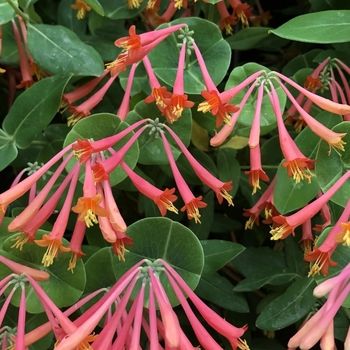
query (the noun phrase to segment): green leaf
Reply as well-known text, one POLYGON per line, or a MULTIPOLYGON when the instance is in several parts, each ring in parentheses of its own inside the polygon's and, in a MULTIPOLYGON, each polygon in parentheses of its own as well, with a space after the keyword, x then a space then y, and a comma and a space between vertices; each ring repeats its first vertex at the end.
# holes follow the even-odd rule
MULTIPOLYGON (((83 140, 88 139, 92 139, 95 141, 117 134, 129 126, 126 122, 121 121, 116 115, 108 113, 101 113, 99 114, 95 114, 83 119, 76 123, 70 132, 68 133, 64 143, 64 147, 71 143, 75 142, 78 138, 83 140)), ((137 142, 134 142, 125 155, 123 159, 132 170, 137 164, 139 153, 139 147, 137 142)), ((113 186, 125 179, 127 175, 119 164, 118 167, 110 173, 110 177, 111 185, 113 186)), ((133 132, 129 132, 131 133, 125 137, 114 145, 113 149, 117 151, 132 137, 133 132)), ((71 170, 76 162, 73 158, 67 165, 67 171, 71 170)), ((109 152, 104 155, 108 158, 109 152)), ((79 180, 83 181, 82 178, 79 180)))
MULTIPOLYGON (((168 164, 168 159, 165 152, 162 140, 156 133, 151 134, 146 130, 138 139, 140 150, 139 164, 151 165, 168 164)), ((126 121, 131 125, 138 121, 147 117, 154 120, 158 118, 163 122, 160 111, 159 110, 155 103, 147 104, 143 101, 140 101, 135 107, 127 116, 126 121)), ((179 120, 169 126, 178 136, 187 147, 190 142, 192 126, 191 113, 190 109, 186 109, 179 120)), ((165 133, 170 144, 175 160, 177 160, 181 153, 179 148, 176 143, 166 130, 165 133)))
MULTIPOLYGON (((125 253, 125 262, 121 262, 113 253, 111 248, 104 248, 92 256, 86 263, 87 279, 87 283, 86 292, 91 292, 102 287, 108 287, 112 285, 127 271, 138 262, 144 258, 152 261, 161 258, 169 263, 177 271, 190 287, 193 291, 199 282, 204 263, 203 252, 202 247, 198 239, 189 229, 182 225, 167 218, 145 218, 134 223, 128 227, 128 235, 133 239, 133 245, 126 248, 130 251, 125 253), (103 276, 101 276, 101 266, 105 266, 103 276)), ((161 273, 160 279, 173 306, 178 305, 178 301, 164 273, 161 273)), ((140 284, 139 283, 133 293, 134 295, 140 284)))
POLYGON ((329 10, 335 10, 340 9, 338 10, 350 9, 350 3, 346 2, 342 0, 309 0, 309 2, 312 6, 313 13, 314 12, 329 10))
POLYGON ((236 151, 230 148, 224 148, 219 150, 217 157, 217 166, 220 180, 225 182, 232 181, 232 189, 228 193, 233 197, 235 196, 239 187, 240 177, 240 166, 236 158, 236 151))
POLYGON ((297 41, 323 44, 338 43, 346 42, 350 41, 350 10, 331 10, 326 11, 301 15, 294 18, 276 29, 271 30, 272 33, 283 38, 297 41))
POLYGON ((35 136, 49 124, 57 112, 60 104, 63 91, 67 83, 71 76, 59 76, 48 77, 38 82, 20 95, 16 100, 5 119, 3 123, 3 127, 7 134, 12 136, 12 139, 16 144, 18 148, 25 148, 29 147, 35 136))
POLYGON ((0 58, 0 62, 3 63, 7 64, 16 63, 19 61, 19 55, 18 50, 13 31, 12 23, 10 22, 2 26, 2 49, 0 58))
MULTIPOLYGON (((225 86, 225 90, 227 90, 238 85, 255 73, 261 70, 265 70, 266 74, 270 72, 270 70, 263 66, 253 63, 248 63, 242 66, 237 67, 232 71, 225 86)), ((261 107, 260 122, 261 131, 262 133, 275 128, 276 124, 276 117, 269 98, 267 94, 264 94, 261 107)), ((251 126, 253 121, 256 105, 256 93, 253 92, 245 104, 242 108, 238 121, 243 126, 251 126)), ((286 100, 286 96, 282 89, 275 81, 274 84, 280 104, 282 114, 283 113, 286 100)), ((229 102, 239 105, 250 86, 248 86, 235 95, 235 97, 229 102)))
POLYGON ((198 296, 228 310, 236 312, 245 313, 249 312, 249 307, 247 302, 242 294, 233 291, 233 284, 225 278, 221 276, 217 273, 210 273, 202 276, 197 287, 195 291, 198 296))
POLYGON ((4 169, 17 157, 18 151, 16 146, 12 139, 12 137, 10 136, 5 132, 1 129, 0 130, 0 171, 4 169))
POLYGON ((87 29, 87 18, 77 19, 77 10, 71 9, 72 1, 70 0, 62 0, 59 5, 57 19, 58 17, 58 24, 65 27, 69 29, 80 37, 84 37, 87 29))
POLYGON ((260 41, 268 36, 268 31, 272 29, 267 27, 250 27, 246 28, 243 28, 233 35, 225 39, 233 50, 248 50, 254 48, 256 44, 260 42, 260 41))
POLYGON ((143 0, 139 8, 135 8, 131 9, 128 8, 128 2, 125 0, 99 0, 100 5, 101 5, 104 10, 104 15, 112 19, 124 19, 136 17, 147 5, 147 1, 143 0))
MULTIPOLYGON (((44 267, 42 264, 42 259, 46 249, 34 244, 26 243, 21 250, 10 247, 14 244, 12 236, 4 242, 1 252, 1 255, 12 260, 36 269, 45 271, 50 274, 50 278, 42 282, 38 282, 45 291, 49 298, 60 308, 70 306, 79 300, 84 290, 86 280, 85 269, 82 261, 78 260, 73 273, 67 270, 69 265, 71 254, 59 254, 51 267, 44 267)), ((44 311, 41 303, 31 286, 26 287, 26 299, 27 303, 26 308, 27 312, 32 313, 40 313, 44 311)), ((20 292, 18 289, 10 302, 18 308, 20 299, 20 292)), ((11 272, 5 265, 1 264, 0 269, 0 280, 11 272)), ((39 229, 35 238, 40 240, 43 234, 50 234, 50 232, 39 229)), ((63 245, 67 246, 69 242, 63 239, 63 245)))
POLYGON ((283 240, 284 244, 284 249, 286 261, 289 269, 298 274, 301 276, 303 276, 307 275, 308 269, 307 271, 306 265, 304 259, 303 261, 304 256, 303 251, 295 238, 296 237, 290 236, 283 240))
POLYGON ((255 273, 246 278, 242 281, 237 284, 233 289, 237 292, 242 292, 255 291, 266 285, 272 285, 274 286, 283 285, 295 279, 298 275, 290 269, 281 269, 269 267, 260 269, 255 273))
MULTIPOLYGON (((14 9, 10 6, 7 0, 0 0, 0 25, 4 24, 10 21, 14 18, 16 13, 15 13, 14 9)), ((18 6, 18 1, 16 0, 12 0, 12 2, 17 8, 18 6)))
POLYGON ((85 3, 91 7, 95 12, 101 16, 103 16, 105 15, 104 10, 101 4, 98 0, 85 0, 85 3))
MULTIPOLYGON (((162 25, 157 28, 159 29, 182 23, 186 23, 191 31, 194 31, 193 37, 201 52, 208 71, 215 85, 219 84, 225 76, 230 63, 231 54, 231 50, 228 44, 222 37, 222 35, 217 25, 204 19, 196 18, 182 18, 162 25)), ((180 49, 176 44, 183 42, 176 37, 181 33, 177 32, 169 36, 150 52, 149 56, 154 71, 157 76, 168 85, 173 86, 178 69, 178 60, 180 49)), ((206 90, 201 71, 194 52, 192 52, 189 61, 189 68, 184 70, 184 88, 186 94, 200 94, 202 90, 206 90)))
MULTIPOLYGON (((316 173, 318 182, 323 192, 327 191, 344 173, 350 169, 350 122, 342 122, 334 127, 332 130, 341 133, 348 133, 342 140, 346 143, 345 148, 345 152, 339 152, 339 155, 335 150, 331 150, 331 154, 328 156, 329 146, 327 142, 321 141, 316 158, 317 159, 316 166, 316 173)), ((350 181, 348 180, 341 188, 341 189, 332 196, 331 201, 343 207, 345 207, 349 199, 350 187, 350 181)))
POLYGON ((64 74, 71 73, 76 75, 99 76, 103 73, 104 67, 103 61, 95 49, 83 43, 76 34, 67 28, 57 25, 36 24, 38 25, 28 25, 27 43, 28 48, 36 63, 43 69, 53 74, 64 74))
POLYGON ((292 178, 288 178, 287 168, 283 168, 282 166, 279 166, 276 177, 276 181, 274 189, 274 204, 277 210, 283 215, 284 215, 294 210, 296 210, 302 207, 315 197, 319 189, 319 185, 315 178, 312 178, 311 183, 308 183, 305 179, 298 183, 292 178))
POLYGON ((256 326, 263 330, 278 330, 286 327, 298 321, 308 313, 315 303, 316 299, 313 295, 313 290, 316 285, 315 281, 311 278, 303 277, 290 286, 284 293, 272 301, 266 306, 263 309, 256 321, 256 326))
POLYGON ((202 275, 218 271, 221 268, 245 250, 245 247, 237 243, 227 241, 219 240, 202 240, 201 243, 203 248, 204 254, 205 263, 202 275))

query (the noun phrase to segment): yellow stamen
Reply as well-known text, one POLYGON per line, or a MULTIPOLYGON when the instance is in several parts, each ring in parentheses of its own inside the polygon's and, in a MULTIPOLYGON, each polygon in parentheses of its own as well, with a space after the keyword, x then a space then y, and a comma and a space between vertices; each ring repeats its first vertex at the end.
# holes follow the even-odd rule
POLYGON ((93 213, 91 209, 89 209, 88 211, 87 209, 87 213, 84 217, 84 220, 88 228, 93 226, 93 225, 98 223, 98 221, 95 214, 93 213))
POLYGON ((306 179, 306 180, 310 185, 311 181, 311 178, 314 176, 307 167, 304 171, 304 169, 299 167, 298 161, 297 159, 292 161, 291 160, 288 164, 288 167, 293 175, 293 180, 295 180, 296 184, 300 183, 300 181, 306 179))
POLYGON ((250 229, 250 230, 254 228, 253 227, 255 222, 254 216, 252 214, 246 222, 245 225, 245 230, 250 229))
POLYGON ((21 252, 25 243, 26 244, 28 242, 29 238, 26 233, 22 232, 15 238, 11 240, 16 242, 11 246, 11 248, 15 248, 20 250, 21 252))
POLYGON ((269 239, 273 240, 277 240, 282 239, 283 235, 287 232, 289 231, 290 227, 287 223, 282 224, 282 225, 275 228, 271 228, 270 233, 273 236, 269 239))
POLYGON ((346 143, 341 139, 337 142, 333 143, 329 143, 329 147, 328 155, 330 155, 332 150, 333 149, 340 157, 341 155, 337 149, 344 152, 345 150, 344 146, 346 143))
POLYGON ((335 241, 344 245, 342 246, 350 246, 350 223, 348 222, 344 223, 341 223, 340 225, 343 230, 335 237, 335 241))
POLYGON ((232 200, 233 197, 223 188, 221 188, 220 191, 220 195, 227 201, 229 206, 234 206, 234 204, 232 200))

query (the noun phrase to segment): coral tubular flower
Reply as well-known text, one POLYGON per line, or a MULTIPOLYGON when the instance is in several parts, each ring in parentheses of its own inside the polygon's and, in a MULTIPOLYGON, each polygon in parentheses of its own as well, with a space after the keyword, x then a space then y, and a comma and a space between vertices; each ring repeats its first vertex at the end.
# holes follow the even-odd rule
POLYGON ((108 216, 110 213, 99 204, 102 202, 102 194, 96 194, 96 188, 94 184, 93 179, 91 168, 90 161, 85 162, 85 168, 84 193, 84 197, 80 197, 76 206, 72 207, 72 211, 79 214, 78 221, 85 221, 87 227, 91 227, 95 223, 99 223, 95 215, 102 216, 108 216))
POLYGON ((77 18, 79 19, 83 19, 85 16, 87 11, 91 11, 91 7, 86 4, 85 1, 81 0, 76 0, 75 3, 76 4, 71 5, 71 8, 75 10, 78 10, 77 14, 77 18))
POLYGON ((220 15, 220 19, 219 28, 221 30, 225 29, 226 33, 226 35, 232 35, 233 33, 231 25, 234 25, 238 23, 237 17, 236 17, 234 13, 230 15, 227 9, 226 4, 222 1, 216 3, 216 6, 220 15))
POLYGON ((173 202, 177 200, 177 196, 173 194, 175 192, 175 188, 171 189, 166 189, 162 191, 157 188, 137 174, 131 169, 127 165, 123 160, 121 163, 123 169, 128 175, 128 176, 138 190, 144 195, 152 200, 157 205, 162 216, 165 216, 167 210, 171 211, 177 214, 179 212, 173 204, 173 202))
POLYGON ((246 3, 243 3, 239 0, 229 0, 229 3, 232 7, 235 13, 240 20, 242 24, 242 27, 249 27, 249 23, 248 20, 252 15, 252 13, 250 13, 254 10, 246 3))
POLYGON ((346 246, 350 247, 350 223, 348 222, 342 222, 344 223, 340 223, 340 228, 341 226, 342 230, 335 238, 336 242, 341 243, 345 246, 346 246))
POLYGON ((305 179, 309 184, 313 175, 310 170, 314 169, 314 164, 315 160, 311 160, 304 156, 300 150, 299 150, 294 141, 289 134, 284 124, 280 109, 280 105, 276 91, 270 82, 271 93, 269 93, 269 97, 275 113, 277 122, 278 130, 280 138, 280 146, 283 154, 286 160, 282 165, 282 167, 287 167, 288 177, 292 177, 296 183, 300 183, 300 181, 305 179))
POLYGON ((342 151, 344 151, 344 146, 345 142, 341 139, 347 134, 345 133, 337 133, 329 129, 321 123, 319 122, 311 116, 301 107, 288 90, 281 82, 280 85, 283 90, 284 90, 287 96, 291 101, 299 113, 303 120, 310 128, 313 132, 324 140, 332 147, 340 149, 342 151))
POLYGON ((200 223, 200 218, 201 216, 199 212, 199 208, 203 208, 208 205, 200 200, 202 200, 202 196, 195 198, 193 194, 185 181, 177 167, 168 141, 163 133, 161 133, 163 143, 170 165, 177 187, 183 200, 185 204, 181 209, 182 212, 186 210, 187 214, 189 220, 194 219, 196 223, 200 223))
POLYGON ((68 248, 70 249, 71 253, 71 258, 69 262, 68 270, 70 270, 73 274, 74 272, 74 268, 76 267, 77 259, 79 259, 86 255, 81 249, 81 246, 85 236, 86 226, 85 222, 80 221, 76 220, 76 222, 68 248))
POLYGON ((348 171, 340 178, 337 181, 330 189, 321 196, 311 203, 307 205, 296 213, 289 216, 279 216, 273 217, 273 222, 279 226, 274 227, 270 232, 272 235, 271 239, 273 240, 284 239, 292 233, 294 233, 295 228, 299 226, 307 220, 311 218, 319 212, 324 204, 326 204, 330 199, 341 187, 350 177, 350 171, 348 171))
POLYGON ((282 74, 277 72, 273 73, 306 96, 305 97, 309 99, 315 104, 319 107, 329 112, 342 115, 349 114, 350 112, 350 105, 340 104, 332 101, 317 95, 303 88, 293 81, 282 74))
POLYGON ((166 106, 163 112, 168 122, 168 123, 172 123, 180 118, 183 112, 184 108, 190 108, 194 106, 194 102, 187 100, 188 96, 184 92, 184 67, 187 44, 188 43, 184 43, 180 51, 179 59, 178 64, 178 68, 174 84, 173 93, 170 98, 165 97, 164 102, 166 106))
POLYGON ((73 106, 69 107, 69 112, 73 114, 68 118, 67 122, 68 126, 74 125, 75 124, 81 119, 90 115, 90 111, 101 101, 108 90, 116 78, 118 76, 116 75, 109 78, 109 79, 103 87, 80 105, 78 106, 73 106))
POLYGON ((232 196, 227 192, 233 189, 231 185, 232 181, 228 182, 223 182, 218 179, 214 176, 199 163, 192 155, 188 150, 181 140, 176 134, 173 130, 166 125, 164 126, 176 142, 185 156, 194 171, 199 178, 204 183, 214 191, 220 204, 222 203, 223 199, 226 199, 229 205, 233 205, 232 196))
POLYGON ((269 179, 269 178, 266 174, 262 169, 260 152, 260 148, 259 146, 254 148, 250 148, 250 158, 251 170, 249 171, 245 171, 244 173, 249 176, 249 184, 252 188, 253 186, 252 194, 255 194, 257 191, 257 189, 261 189, 260 184, 260 179, 268 183, 269 179))

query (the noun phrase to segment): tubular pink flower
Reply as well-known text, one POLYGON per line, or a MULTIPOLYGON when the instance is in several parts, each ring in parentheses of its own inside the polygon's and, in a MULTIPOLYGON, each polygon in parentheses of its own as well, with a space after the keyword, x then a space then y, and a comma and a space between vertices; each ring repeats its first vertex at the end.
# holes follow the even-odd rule
POLYGON ((164 148, 166 152, 175 181, 178 189, 183 200, 186 205, 180 211, 187 211, 187 215, 189 220, 194 219, 196 223, 200 222, 200 218, 201 216, 199 212, 199 208, 203 208, 208 205, 200 200, 202 200, 202 196, 195 198, 193 194, 185 181, 177 167, 168 141, 163 133, 160 133, 163 141, 164 148))
POLYGON ((226 4, 221 1, 216 3, 216 6, 218 11, 220 15, 220 19, 219 28, 221 30, 225 29, 226 33, 226 35, 232 35, 233 33, 231 25, 234 25, 238 23, 238 22, 237 18, 233 12, 231 16, 227 9, 226 4))
POLYGON ((296 213, 289 216, 282 216, 282 215, 273 217, 273 223, 280 225, 273 228, 270 232, 273 240, 284 239, 292 233, 294 233, 295 228, 299 226, 307 220, 313 217, 318 212, 321 210, 322 206, 326 204, 330 199, 341 187, 350 177, 350 171, 347 171, 333 186, 320 197, 311 203, 307 205, 296 213))
POLYGON ((130 110, 130 98, 133 80, 134 80, 134 76, 137 66, 138 65, 134 64, 131 67, 129 74, 125 91, 121 104, 118 110, 117 115, 120 119, 124 121, 126 117, 130 110))
MULTIPOLYGON (((314 231, 320 232, 326 227, 331 224, 331 214, 328 206, 327 203, 321 208, 321 215, 324 222, 322 225, 318 224, 316 224, 313 228, 314 231)), ((320 190, 317 195, 319 198, 323 194, 320 190)))
POLYGON ((66 158, 60 165, 46 184, 40 192, 30 204, 9 224, 8 228, 9 232, 13 232, 21 230, 25 224, 29 222, 37 213, 42 206, 46 198, 60 175, 61 175, 72 156, 70 153, 66 158))
POLYGON ((166 345, 171 348, 175 348, 179 347, 180 341, 180 326, 179 321, 175 313, 172 308, 170 302, 166 298, 166 293, 164 290, 162 285, 157 277, 155 276, 151 267, 148 267, 151 284, 156 297, 165 331, 165 339, 166 345))
POLYGON ((184 108, 190 108, 194 106, 194 102, 187 100, 188 96, 184 92, 184 72, 185 58, 187 46, 188 44, 184 43, 181 48, 179 57, 178 66, 177 72, 174 84, 173 93, 170 97, 165 97, 164 102, 166 106, 162 112, 162 116, 164 114, 168 122, 168 123, 172 123, 180 118, 182 115, 184 108))
POLYGON ((231 185, 232 181, 228 182, 223 182, 218 179, 214 176, 199 163, 192 155, 188 150, 181 140, 176 134, 173 130, 166 125, 163 125, 176 142, 190 164, 192 168, 201 181, 214 191, 217 197, 219 203, 222 204, 223 198, 226 199, 229 205, 233 205, 232 196, 226 191, 230 191, 233 187, 231 185))
POLYGON ((69 270, 73 273, 74 273, 74 269, 76 266, 77 259, 79 259, 86 255, 81 249, 81 246, 85 236, 86 226, 85 222, 83 222, 76 220, 75 226, 68 247, 70 249, 71 253, 71 258, 69 262, 68 270, 69 270))
POLYGON ((135 26, 131 26, 129 29, 129 36, 121 38, 116 40, 114 44, 119 47, 123 49, 122 53, 118 56, 116 60, 107 65, 106 68, 110 70, 112 76, 118 75, 121 71, 125 71, 127 66, 138 62, 150 52, 157 45, 171 34, 179 29, 187 25, 185 24, 181 24, 173 26, 163 29, 149 32, 137 35, 135 26))
POLYGON ((171 211, 177 214, 179 212, 173 204, 173 202, 177 200, 177 196, 173 194, 175 192, 175 188, 169 190, 167 187, 164 191, 162 191, 150 183, 137 174, 131 169, 130 169, 124 161, 121 161, 120 165, 121 165, 123 169, 127 174, 130 179, 138 190, 141 193, 152 200, 157 205, 162 216, 165 216, 167 210, 171 211))
POLYGON ((215 136, 211 138, 210 142, 211 146, 216 147, 221 145, 227 138, 231 133, 233 129, 246 102, 250 96, 258 82, 257 79, 251 86, 246 93, 241 101, 238 106, 239 108, 238 112, 233 113, 231 117, 230 122, 231 125, 225 124, 222 128, 215 136))
POLYGON ((311 219, 307 219, 302 225, 302 237, 299 243, 302 242, 303 252, 304 250, 304 255, 312 250, 312 245, 314 241, 314 238, 312 234, 311 221, 311 219))
POLYGON ((98 91, 81 104, 82 105, 76 106, 72 106, 69 108, 69 112, 73 114, 68 118, 67 122, 68 126, 74 125, 75 124, 81 119, 90 115, 90 111, 101 101, 108 90, 114 81, 116 79, 117 75, 114 76, 109 78, 109 79, 105 85, 98 91))
POLYGON ((4 257, 4 256, 0 255, 0 262, 4 264, 9 268, 15 273, 20 275, 20 274, 24 273, 31 276, 31 277, 37 281, 45 281, 49 279, 50 278, 50 274, 48 272, 40 270, 37 270, 33 268, 17 263, 11 260, 4 257))
POLYGON ((279 84, 298 111, 303 120, 310 128, 314 133, 324 140, 332 147, 340 149, 342 151, 344 151, 344 146, 345 142, 341 140, 347 133, 337 133, 329 129, 321 123, 319 122, 310 115, 302 108, 300 106, 289 91, 283 84, 279 82, 279 84))
POLYGON ((275 76, 276 75, 283 80, 296 89, 301 92, 316 105, 325 110, 332 113, 343 115, 350 113, 350 106, 336 103, 332 101, 317 95, 303 88, 293 81, 282 74, 278 73, 279 72, 274 72, 275 76))
POLYGON ((306 179, 309 184, 313 175, 310 170, 314 169, 314 164, 315 160, 311 160, 303 155, 303 153, 299 150, 294 141, 289 134, 284 124, 280 109, 280 106, 278 98, 277 93, 272 83, 270 83, 271 93, 269 93, 269 97, 275 113, 277 122, 279 136, 280 146, 283 154, 287 162, 282 163, 282 167, 286 167, 288 172, 288 177, 293 177, 296 183, 300 183, 300 181, 306 179))
POLYGON ((47 247, 46 253, 44 255, 42 261, 45 267, 47 267, 53 264, 53 260, 58 257, 58 251, 62 252, 62 253, 71 251, 69 247, 64 247, 62 243, 62 239, 64 235, 68 222, 72 202, 78 179, 80 168, 80 163, 77 163, 73 170, 73 174, 70 186, 67 193, 65 202, 59 214, 49 235, 43 235, 42 240, 35 240, 34 242, 41 247, 47 247))
POLYGON ((137 264, 126 273, 123 278, 118 281, 115 285, 100 301, 104 301, 102 305, 100 302, 100 306, 93 315, 87 319, 72 333, 61 341, 56 348, 58 350, 68 350, 75 349, 80 342, 83 340, 90 334, 91 334, 98 323, 103 316, 115 300, 123 291, 127 287, 130 282, 130 284, 125 294, 130 290, 130 294, 133 289, 133 287, 136 282, 135 276, 139 274, 140 270, 136 267, 141 264, 137 264))
POLYGON ((309 275, 310 276, 321 273, 326 276, 328 273, 328 269, 329 265, 334 266, 338 263, 331 261, 331 256, 336 248, 340 240, 336 239, 344 233, 342 232, 343 226, 343 222, 348 220, 350 215, 350 200, 349 200, 343 212, 334 226, 331 230, 326 238, 319 247, 314 247, 314 250, 312 252, 308 252, 304 259, 305 261, 310 262, 315 262, 310 270, 309 275))
POLYGON ((22 79, 20 84, 15 87, 19 88, 23 88, 27 89, 35 83, 31 76, 29 63, 24 51, 19 31, 15 21, 13 19, 12 21, 13 29, 16 42, 20 60, 20 69, 21 71, 22 79))
POLYGON ((49 168, 57 162, 65 154, 72 148, 72 145, 69 145, 57 154, 48 162, 34 173, 25 179, 21 181, 15 186, 6 191, 0 195, 0 215, 4 213, 4 208, 30 190, 34 183, 36 183, 40 178, 42 176, 47 172, 49 168))
MULTIPOLYGON (((244 212, 243 216, 248 217, 249 217, 245 225, 245 230, 254 228, 253 227, 254 223, 258 226, 259 226, 259 218, 260 214, 264 209, 265 205, 268 200, 273 194, 276 177, 274 177, 267 189, 265 191, 260 198, 251 209, 244 209, 243 208, 244 212)), ((268 217, 265 218, 268 219, 268 217)))
POLYGON ((320 320, 317 324, 317 327, 314 327, 301 341, 299 347, 302 349, 309 349, 313 347, 326 332, 329 325, 333 320, 336 314, 344 301, 350 292, 350 283, 348 283, 338 296, 334 303, 329 309, 325 311, 320 320))
POLYGON ((264 84, 261 84, 258 89, 258 93, 257 98, 255 110, 253 121, 251 128, 251 131, 250 131, 248 144, 250 148, 254 148, 258 147, 260 140, 260 123, 261 109, 263 96, 264 88, 264 84))
POLYGON ((148 126, 146 125, 142 127, 137 131, 132 136, 123 146, 110 157, 106 160, 102 162, 101 163, 101 164, 105 170, 106 173, 108 174, 114 170, 119 164, 125 155, 132 145, 142 133, 148 126))
POLYGON ((249 176, 249 185, 254 188, 252 192, 253 196, 256 193, 257 189, 261 189, 260 184, 260 179, 268 183, 269 179, 265 172, 262 170, 261 159, 260 147, 258 146, 254 148, 250 148, 250 166, 251 170, 249 171, 245 171, 244 173, 249 176))
POLYGON ((21 288, 21 294, 19 310, 18 318, 17 333, 15 346, 15 350, 21 350, 25 348, 24 343, 25 328, 26 312, 26 301, 25 288, 21 288))
POLYGON ((315 297, 319 298, 323 297, 329 293, 335 286, 342 283, 346 283, 350 277, 350 263, 343 268, 343 269, 338 276, 330 278, 329 278, 320 284, 314 289, 313 293, 315 297))
POLYGON ((192 302, 199 312, 203 317, 207 323, 219 333, 226 337, 229 341, 232 347, 236 350, 238 345, 239 349, 245 350, 250 349, 244 340, 243 342, 240 338, 244 333, 246 331, 247 327, 238 328, 232 325, 223 319, 206 305, 191 289, 185 282, 177 272, 166 262, 162 259, 158 260, 164 265, 166 269, 164 271, 168 277, 171 283, 172 276, 176 282, 192 302))

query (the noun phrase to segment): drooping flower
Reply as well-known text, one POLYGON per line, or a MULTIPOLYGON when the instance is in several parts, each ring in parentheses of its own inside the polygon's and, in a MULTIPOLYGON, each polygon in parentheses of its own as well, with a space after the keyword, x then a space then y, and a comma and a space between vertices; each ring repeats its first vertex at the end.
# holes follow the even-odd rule
POLYGON ((345 299, 349 294, 350 290, 349 275, 349 265, 347 265, 338 276, 327 280, 322 283, 314 289, 314 295, 317 297, 322 297, 329 293, 327 300, 323 306, 314 314, 288 342, 288 347, 294 349, 298 347, 301 349, 312 349, 320 339, 320 346, 324 349, 335 349, 334 332, 334 318, 345 299))
POLYGON ((159 189, 134 172, 132 169, 131 170, 123 160, 121 163, 123 169, 128 175, 128 176, 138 190, 144 195, 152 200, 157 205, 162 216, 165 216, 167 210, 171 211, 177 214, 179 212, 173 204, 173 202, 177 200, 177 196, 173 194, 175 192, 175 188, 171 189, 166 188, 164 191, 159 190, 159 189))
POLYGON ((183 178, 180 172, 177 167, 171 150, 170 145, 164 134, 165 133, 161 133, 163 143, 170 165, 177 187, 183 200, 185 204, 181 209, 182 212, 186 210, 187 214, 189 220, 194 219, 196 223, 200 223, 200 218, 201 216, 199 212, 199 208, 203 208, 208 205, 202 201, 202 195, 196 198, 183 178))
POLYGON ((78 10, 77 14, 77 18, 79 19, 83 19, 85 17, 86 13, 86 12, 91 11, 91 7, 86 4, 85 1, 81 0, 75 0, 75 4, 71 5, 71 8, 75 10, 78 10))
POLYGON ((229 3, 232 7, 239 20, 241 21, 242 25, 242 27, 249 27, 249 23, 248 21, 249 19, 252 15, 253 8, 251 7, 246 3, 242 3, 241 0, 229 0, 229 3))
POLYGON ((131 26, 129 29, 129 36, 121 38, 116 40, 114 44, 118 47, 123 49, 122 53, 118 56, 116 60, 107 65, 106 68, 110 70, 111 76, 117 75, 120 71, 125 71, 127 66, 138 62, 144 57, 156 46, 167 37, 174 32, 183 27, 187 24, 181 24, 154 31, 144 33, 137 35, 135 26, 131 26))
POLYGON ((172 123, 180 118, 185 108, 190 108, 194 106, 194 102, 188 100, 188 96, 184 92, 184 68, 186 51, 187 47, 186 41, 182 46, 179 57, 178 66, 177 72, 174 84, 173 93, 170 97, 165 97, 163 102, 167 105, 164 109, 162 114, 167 118, 168 123, 172 123))
POLYGON ((227 9, 226 5, 224 1, 220 1, 216 3, 216 6, 220 15, 220 19, 219 28, 221 30, 225 29, 226 33, 226 35, 232 35, 233 33, 231 25, 234 25, 238 23, 237 17, 236 17, 234 11, 230 16, 230 14, 227 9))
POLYGON ((330 199, 341 187, 350 177, 350 171, 348 171, 340 178, 337 181, 333 186, 320 197, 297 212, 289 216, 282 216, 282 215, 273 217, 274 227, 270 232, 272 235, 271 239, 274 240, 283 239, 292 234, 294 235, 295 228, 299 226, 307 220, 311 218, 319 212, 324 204, 328 202, 330 199))
POLYGON ((214 176, 197 161, 188 150, 181 140, 176 134, 173 130, 166 125, 163 125, 176 142, 190 164, 192 168, 201 181, 214 191, 220 204, 222 203, 223 199, 226 199, 229 205, 233 205, 232 196, 227 192, 233 189, 231 185, 232 181, 228 182, 223 182, 218 179, 214 176))

